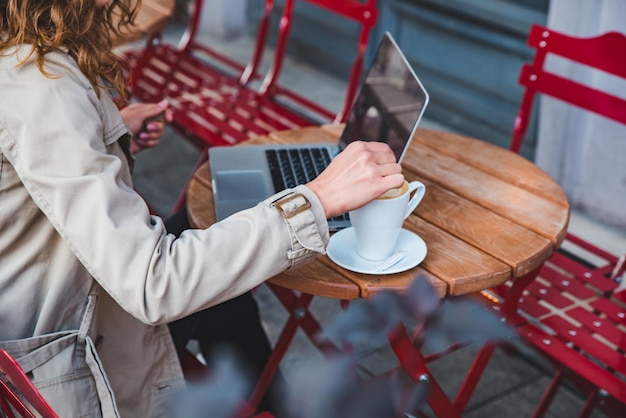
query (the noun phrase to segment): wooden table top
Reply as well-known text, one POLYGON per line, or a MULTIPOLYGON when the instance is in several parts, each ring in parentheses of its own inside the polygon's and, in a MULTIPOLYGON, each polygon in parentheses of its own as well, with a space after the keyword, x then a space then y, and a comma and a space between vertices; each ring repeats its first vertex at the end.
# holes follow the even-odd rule
MULTIPOLYGON (((137 41, 141 39, 155 34, 163 30, 169 23, 174 14, 176 0, 141 0, 141 5, 134 23, 131 27, 128 27, 126 32, 120 37, 115 38, 113 41, 114 46, 118 46, 123 44, 137 41)), ((132 0, 135 3, 140 0, 132 0)))
MULTIPOLYGON (((402 162, 407 181, 420 180, 427 185, 426 195, 416 210, 404 223, 404 228, 415 232, 426 242, 428 250, 426 258, 419 266, 402 273, 386 275, 370 275, 351 272, 335 264, 326 256, 319 256, 311 263, 273 277, 270 281, 277 285, 311 294, 347 300, 371 296, 381 290, 404 290, 419 273, 429 278, 441 296, 469 294, 501 284, 511 277, 520 277, 542 264, 563 241, 569 219, 569 204, 561 187, 545 172, 524 158, 503 148, 478 140, 446 132, 418 129, 402 162)), ((189 184, 187 203, 191 224, 196 227, 206 228, 215 222, 209 166, 207 162, 197 170, 189 184)), ((327 125, 274 133, 251 140, 245 144, 327 142, 337 143, 342 125, 327 125)))

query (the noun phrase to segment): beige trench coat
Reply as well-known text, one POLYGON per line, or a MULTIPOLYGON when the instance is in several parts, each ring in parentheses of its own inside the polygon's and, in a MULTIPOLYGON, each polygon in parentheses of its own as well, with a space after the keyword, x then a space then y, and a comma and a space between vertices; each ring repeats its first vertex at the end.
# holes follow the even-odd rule
MULTIPOLYGON (((165 416, 163 402, 174 389, 185 384, 166 324, 175 320, 246 292, 279 272, 295 266, 325 252, 329 232, 323 210, 316 196, 304 185, 279 194, 208 229, 186 231, 177 239, 166 232, 162 220, 150 215, 144 201, 133 191, 130 168, 119 140, 128 140, 129 131, 109 94, 104 92, 98 97, 72 58, 58 52, 47 57, 46 69, 54 78, 44 78, 32 61, 17 68, 15 55, 0 56, 0 341, 27 339, 62 332, 77 334, 89 292, 100 293, 87 340, 104 372, 98 384, 108 383, 122 417, 165 416), (275 200, 302 194, 285 206, 289 213, 308 200, 312 207, 292 217, 283 217, 273 205, 275 200)), ((75 393, 54 387, 47 392, 54 407, 62 408, 75 393)), ((81 398, 74 400, 76 404, 89 404, 81 398)), ((100 411, 91 411, 89 415, 98 416, 100 411)))

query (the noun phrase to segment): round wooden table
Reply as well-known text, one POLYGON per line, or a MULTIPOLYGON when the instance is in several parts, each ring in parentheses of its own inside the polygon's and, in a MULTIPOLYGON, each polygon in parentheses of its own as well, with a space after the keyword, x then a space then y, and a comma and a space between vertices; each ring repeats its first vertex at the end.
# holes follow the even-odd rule
MULTIPOLYGON (((151 36, 163 30, 169 23, 173 16, 176 3, 176 0, 141 0, 141 5, 133 25, 127 28, 121 37, 117 37, 113 39, 113 45, 118 46, 128 43, 137 41, 145 37, 151 36)), ((133 0, 134 5, 139 0, 133 0)))
MULTIPOLYGON (((404 227, 422 237, 428 248, 427 256, 419 266, 400 274, 372 275, 351 272, 335 264, 326 256, 320 256, 310 263, 277 275, 269 280, 271 290, 290 314, 250 400, 250 405, 258 406, 297 330, 301 329, 322 352, 328 352, 328 347, 319 345, 314 337, 322 327, 308 309, 314 295, 346 300, 369 297, 383 290, 404 291, 419 274, 427 277, 442 297, 468 294, 496 287, 511 278, 520 278, 519 283, 527 283, 564 239, 569 218, 569 205, 563 190, 551 177, 532 163, 517 154, 482 141, 446 132, 418 129, 402 162, 406 180, 420 180, 428 186, 425 197, 415 211, 405 222, 404 227)), ((409 335, 400 327, 398 333, 389 342, 410 359, 411 375, 427 375, 431 387, 428 403, 441 417, 461 416, 456 404, 443 391, 427 367, 428 359, 412 346, 409 335)), ((187 208, 192 226, 206 228, 215 222, 209 164, 205 163, 195 171, 187 190, 187 208)), ((328 125, 274 133, 251 140, 238 146, 274 143, 337 142, 343 126, 328 125)), ((487 344, 479 350, 464 383, 456 395, 456 399, 468 400, 495 347, 487 344)))
MULTIPOLYGON (((368 297, 382 290, 404 290, 418 274, 427 276, 442 296, 467 294, 494 287, 513 277, 522 277, 542 264, 560 244, 565 235, 569 217, 569 204, 561 187, 546 173, 528 160, 503 148, 478 140, 446 132, 418 129, 402 163, 408 181, 418 179, 427 185, 426 195, 416 210, 405 222, 404 227, 423 238, 428 248, 427 256, 420 265, 406 272, 387 275, 370 275, 351 272, 335 264, 326 256, 320 256, 310 264, 280 274, 270 279, 271 283, 296 291, 345 300, 368 297)), ((195 172, 188 187, 187 204, 192 226, 206 228, 215 222, 209 166, 207 162, 195 172)), ((342 129, 341 124, 279 132, 256 138, 240 145, 276 143, 337 142, 342 129)))

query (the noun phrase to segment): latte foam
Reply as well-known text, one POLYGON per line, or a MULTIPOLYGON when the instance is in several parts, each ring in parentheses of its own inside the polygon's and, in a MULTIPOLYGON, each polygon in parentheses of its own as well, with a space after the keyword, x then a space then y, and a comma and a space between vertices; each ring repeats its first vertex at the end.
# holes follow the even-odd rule
POLYGON ((408 191, 408 183, 406 182, 405 181, 401 188, 395 188, 390 190, 386 192, 377 199, 392 199, 401 196, 408 191))

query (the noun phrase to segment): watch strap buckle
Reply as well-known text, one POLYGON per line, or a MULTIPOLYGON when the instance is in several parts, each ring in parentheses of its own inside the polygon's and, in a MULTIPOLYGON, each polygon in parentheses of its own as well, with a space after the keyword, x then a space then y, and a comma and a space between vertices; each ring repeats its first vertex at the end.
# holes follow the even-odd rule
POLYGON ((297 193, 275 202, 274 206, 278 211, 281 217, 288 219, 310 208, 311 204, 305 196, 301 193, 297 193), (290 203, 299 198, 304 199, 304 203, 294 208, 290 203))

